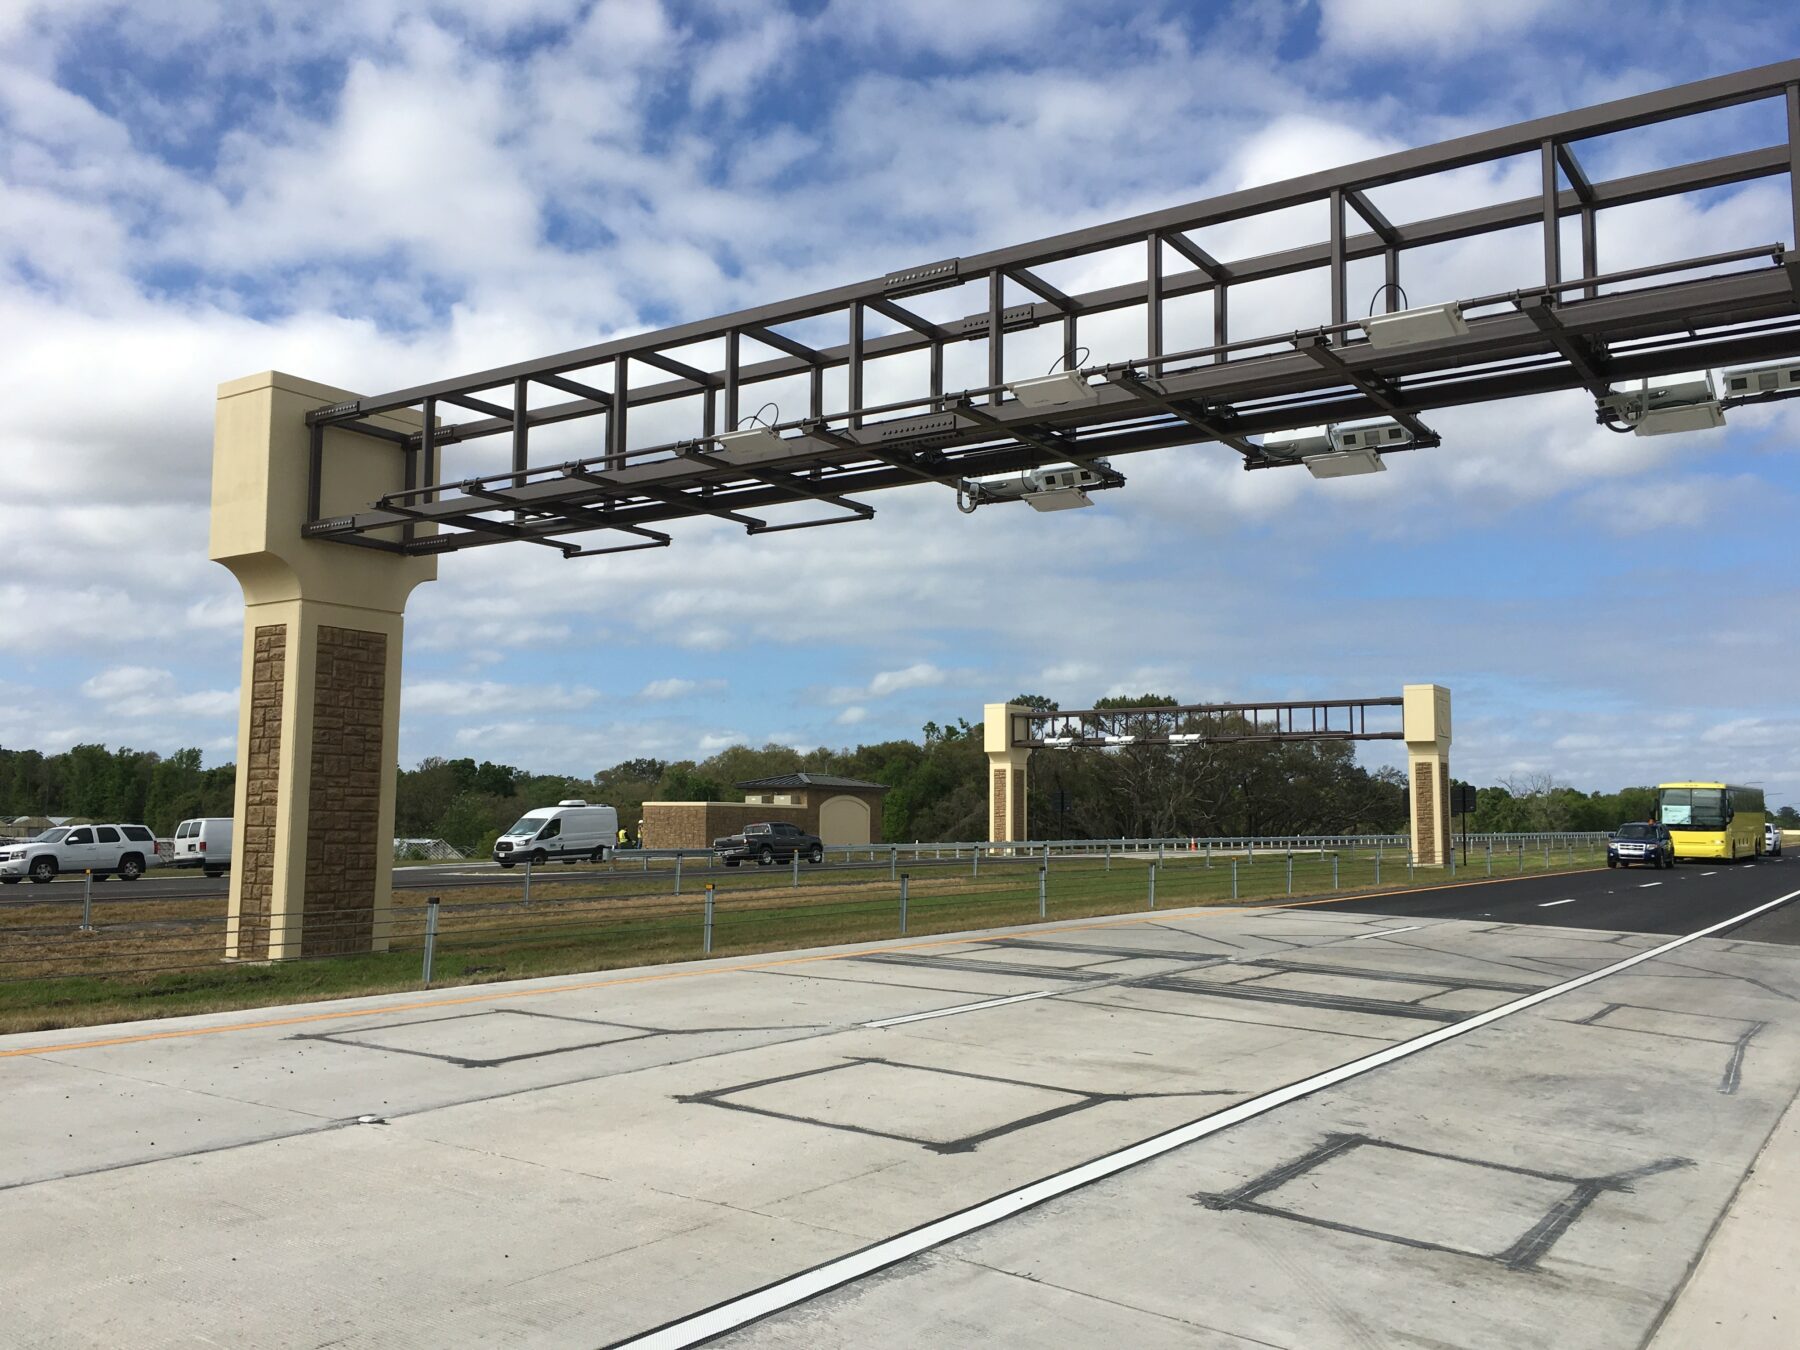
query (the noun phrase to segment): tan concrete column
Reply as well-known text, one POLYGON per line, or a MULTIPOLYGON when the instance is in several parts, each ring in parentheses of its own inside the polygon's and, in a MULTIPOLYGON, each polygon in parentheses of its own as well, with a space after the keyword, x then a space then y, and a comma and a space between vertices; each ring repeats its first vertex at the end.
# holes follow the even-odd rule
POLYGON ((1412 855, 1417 866, 1445 866, 1451 850, 1449 749, 1451 741, 1450 690, 1434 684, 1412 684, 1403 687, 1403 737, 1407 747, 1411 808, 1412 855))
POLYGON ((991 703, 984 706, 984 744, 989 764, 989 839, 1002 842, 1028 839, 1028 779, 1027 764, 1032 751, 1014 744, 1013 717, 1031 712, 1031 708, 1003 703, 991 703))
MULTIPOLYGON (((436 577, 436 559, 301 538, 300 528, 308 513, 309 411, 355 398, 348 392, 270 371, 221 385, 216 408, 210 555, 236 575, 246 601, 227 958, 255 960, 386 949, 390 898, 404 607, 412 588, 436 577)), ((405 485, 403 455, 399 445, 344 431, 325 432, 320 516, 348 514, 405 485)), ((397 412, 379 420, 396 430, 417 431, 418 417, 397 412)))

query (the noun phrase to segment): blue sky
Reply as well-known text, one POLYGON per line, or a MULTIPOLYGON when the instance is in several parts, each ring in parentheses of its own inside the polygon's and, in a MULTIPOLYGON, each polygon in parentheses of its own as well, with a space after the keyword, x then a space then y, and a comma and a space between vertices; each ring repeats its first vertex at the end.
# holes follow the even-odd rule
MULTIPOLYGON (((241 609, 234 581, 205 557, 212 392, 221 381, 269 367, 372 393, 841 283, 1794 54, 1800 22, 1787 4, 1309 3, 1066 5, 1016 0, 777 4, 562 0, 282 4, 9 2, 0 8, 0 361, 10 412, 0 456, 0 744, 58 750, 79 739, 232 758, 241 609)), ((1586 789, 1700 773, 1766 783, 1778 800, 1800 800, 1793 537, 1800 459, 1786 406, 1738 414, 1723 433, 1642 441, 1600 431, 1580 395, 1443 413, 1444 448, 1398 458, 1380 479, 1322 483, 1291 473, 1243 475, 1217 446, 1170 450, 1123 465, 1132 483, 1087 512, 957 514, 947 493, 884 493, 872 524, 756 540, 698 523, 668 551, 576 564, 500 548, 452 557, 410 606, 401 758, 457 753, 585 774, 629 755, 699 756, 735 740, 839 745, 908 734, 1026 689, 1080 705, 1103 693, 1157 691, 1187 698, 1369 695, 1428 678, 1455 691, 1458 771, 1483 782, 1547 774, 1586 789), (772 628, 752 621, 773 594, 793 615, 772 628), (520 596, 555 599, 520 619, 520 596)), ((1603 223, 1605 258, 1664 257, 1792 237, 1784 181, 1771 179, 1603 223)), ((1607 176, 1781 140, 1780 109, 1760 105, 1592 146, 1589 171, 1607 176)), ((1444 299, 1498 288, 1519 241, 1419 261, 1444 299)), ((1429 216, 1514 187, 1522 166, 1504 165, 1391 199, 1402 217, 1429 216)), ((1233 319, 1264 333, 1306 321, 1308 296, 1276 288, 1233 319)), ((1265 245, 1227 232, 1214 241, 1225 258, 1265 245)))

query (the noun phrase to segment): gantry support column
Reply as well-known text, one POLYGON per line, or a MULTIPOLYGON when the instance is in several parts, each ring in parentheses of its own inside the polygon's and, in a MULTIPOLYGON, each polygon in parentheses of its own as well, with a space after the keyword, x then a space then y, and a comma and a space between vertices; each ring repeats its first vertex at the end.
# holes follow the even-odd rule
MULTIPOLYGON (((436 577, 436 559, 303 539, 299 528, 308 515, 310 440, 306 412, 356 397, 343 391, 272 371, 221 385, 216 409, 210 556, 234 572, 246 605, 226 957, 259 960, 386 949, 391 883, 403 611, 412 588, 436 577)), ((345 431, 326 430, 319 515, 346 514, 404 486, 405 454, 398 444, 345 431)), ((417 418, 398 413, 379 420, 396 431, 417 431, 417 418)))
POLYGON ((989 808, 988 821, 989 839, 998 842, 1022 841, 1029 838, 1027 808, 1028 781, 1027 764, 1032 750, 1014 743, 1014 714, 1023 715, 1033 710, 1021 705, 993 703, 984 706, 984 743, 989 765, 989 808))
POLYGON ((1434 684, 1416 684, 1403 687, 1403 737, 1407 748, 1410 789, 1412 856, 1418 866, 1445 866, 1451 850, 1449 750, 1451 739, 1450 690, 1434 684))

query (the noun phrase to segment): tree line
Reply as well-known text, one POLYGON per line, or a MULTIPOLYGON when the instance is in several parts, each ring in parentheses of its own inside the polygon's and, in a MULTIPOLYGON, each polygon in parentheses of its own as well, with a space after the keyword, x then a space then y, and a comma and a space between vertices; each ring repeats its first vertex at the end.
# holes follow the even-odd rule
MULTIPOLYGON (((573 796, 617 807, 622 825, 632 831, 646 800, 735 801, 736 783, 803 770, 884 783, 884 838, 897 841, 986 838, 986 761, 980 726, 961 720, 926 724, 918 740, 892 740, 842 749, 733 746, 703 760, 628 759, 582 777, 538 774, 503 763, 431 757, 397 776, 396 835, 444 839, 464 849, 481 850, 524 811, 573 796)), ((1213 743, 1185 745, 1133 744, 1100 751, 1040 751, 1030 762, 1028 804, 1033 835, 1069 838, 1219 836, 1403 832, 1407 821, 1407 783, 1399 770, 1358 766, 1352 745, 1343 742, 1213 743)), ((59 755, 0 747, 0 818, 45 815, 146 823, 164 837, 185 817, 232 815, 235 766, 204 767, 197 748, 169 754, 80 744, 59 755)), ((1598 831, 1651 816, 1655 797, 1650 787, 1583 793, 1540 773, 1481 787, 1467 828, 1477 832, 1598 831)), ((1194 718, 1181 729, 1214 733, 1249 730, 1232 720, 1194 718)), ((1148 694, 1094 705, 1124 710, 1170 704, 1175 700, 1148 694)), ((1777 814, 1785 824, 1800 828, 1800 814, 1790 805, 1777 814)), ((1049 699, 1023 694, 1015 701, 1054 711, 1049 699)))

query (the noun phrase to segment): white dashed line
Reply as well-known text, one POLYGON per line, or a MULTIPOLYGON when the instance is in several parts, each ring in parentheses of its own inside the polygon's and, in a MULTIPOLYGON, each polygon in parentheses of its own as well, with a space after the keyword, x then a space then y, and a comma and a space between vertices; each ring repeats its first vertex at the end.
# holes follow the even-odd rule
POLYGON ((1709 871, 1699 874, 1704 877, 1708 877, 1717 875, 1716 871, 1709 871))
POLYGON ((1658 886, 1662 884, 1659 880, 1655 882, 1645 883, 1640 883, 1639 888, 1646 888, 1658 886))
POLYGON ((1538 907, 1553 907, 1570 903, 1574 903, 1574 899, 1570 898, 1549 902, 1544 902, 1538 907))
POLYGON ((941 1009, 863 1023, 864 1028, 881 1028, 1010 1004, 1048 997, 1060 991, 1048 990, 1013 996, 1009 996, 941 1009))
POLYGON ((1418 930, 1423 925, 1411 925, 1358 935, 1351 940, 1362 940, 1392 934, 1418 930))

